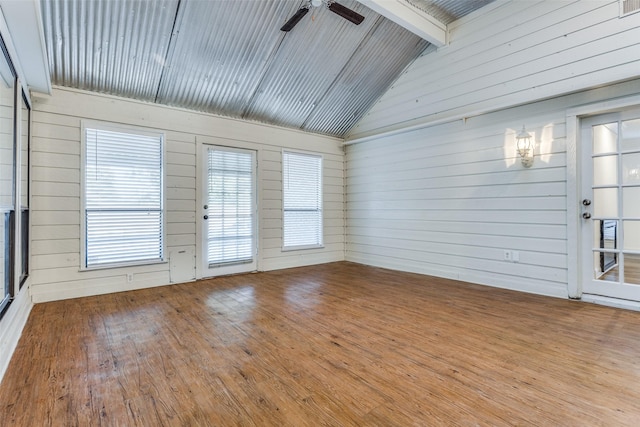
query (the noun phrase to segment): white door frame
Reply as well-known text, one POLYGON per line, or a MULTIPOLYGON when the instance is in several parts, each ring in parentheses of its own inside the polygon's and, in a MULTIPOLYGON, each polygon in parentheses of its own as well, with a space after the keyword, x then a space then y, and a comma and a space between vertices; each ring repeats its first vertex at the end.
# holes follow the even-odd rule
MULTIPOLYGON (((634 95, 595 103, 573 108, 567 110, 566 114, 567 170, 567 240, 568 262, 568 297, 574 299, 581 299, 583 295, 582 285, 583 281, 581 252, 582 244, 582 225, 581 221, 582 207, 581 202, 582 198, 581 157, 582 153, 580 148, 581 142, 581 119, 584 117, 615 112, 627 108, 640 106, 640 95, 634 95)), ((625 304, 616 304, 614 300, 608 302, 613 305, 626 306, 625 304)))

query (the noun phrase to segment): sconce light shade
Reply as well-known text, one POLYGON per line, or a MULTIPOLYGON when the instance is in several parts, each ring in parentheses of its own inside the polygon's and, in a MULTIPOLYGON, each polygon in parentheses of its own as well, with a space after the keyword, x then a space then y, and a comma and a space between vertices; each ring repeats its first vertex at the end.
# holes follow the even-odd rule
POLYGON ((521 158, 522 165, 527 168, 531 167, 533 165, 534 157, 534 148, 532 138, 530 134, 526 132, 524 125, 523 125, 522 129, 516 136, 516 144, 518 152, 521 158))

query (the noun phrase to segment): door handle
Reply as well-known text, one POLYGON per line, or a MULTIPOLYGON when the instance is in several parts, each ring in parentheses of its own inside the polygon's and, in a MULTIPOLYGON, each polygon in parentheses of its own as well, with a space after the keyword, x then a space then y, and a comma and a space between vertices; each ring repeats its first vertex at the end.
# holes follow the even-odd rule
POLYGON ((585 206, 589 206, 591 204, 591 200, 589 199, 584 199, 582 202, 583 205, 585 206))
POLYGON ((203 219, 207 220, 208 219, 208 215, 204 215, 203 218, 203 219))
POLYGON ((591 218, 591 214, 588 212, 584 212, 582 215, 583 219, 589 219, 591 218))

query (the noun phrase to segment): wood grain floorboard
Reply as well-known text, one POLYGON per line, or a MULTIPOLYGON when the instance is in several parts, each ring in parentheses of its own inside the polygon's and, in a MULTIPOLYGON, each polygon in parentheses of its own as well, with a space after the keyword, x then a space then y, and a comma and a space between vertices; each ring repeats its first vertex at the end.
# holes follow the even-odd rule
POLYGON ((272 272, 224 277, 199 282, 35 305, 0 389, 0 426, 427 426, 447 425, 638 426, 640 417, 640 313, 341 262, 272 272))

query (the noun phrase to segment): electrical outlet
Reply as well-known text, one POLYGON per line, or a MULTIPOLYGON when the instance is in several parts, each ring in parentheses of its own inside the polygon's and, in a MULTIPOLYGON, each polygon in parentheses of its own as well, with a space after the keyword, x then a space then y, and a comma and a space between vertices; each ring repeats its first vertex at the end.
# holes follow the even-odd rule
POLYGON ((132 273, 127 273, 127 282, 129 283, 133 282, 134 278, 134 274, 132 273))
POLYGON ((511 262, 512 260, 512 255, 511 251, 507 250, 504 250, 504 261, 508 261, 511 262))
POLYGON ((518 263, 520 260, 519 251, 512 251, 512 257, 511 261, 515 263, 518 263))

